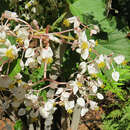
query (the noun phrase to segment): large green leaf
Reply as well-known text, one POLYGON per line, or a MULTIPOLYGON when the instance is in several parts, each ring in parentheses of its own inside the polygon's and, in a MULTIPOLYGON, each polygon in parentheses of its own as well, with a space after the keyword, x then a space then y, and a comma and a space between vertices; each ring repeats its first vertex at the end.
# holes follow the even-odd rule
POLYGON ((72 14, 79 17, 82 22, 89 24, 98 24, 100 25, 102 30, 106 32, 111 32, 115 29, 116 25, 116 22, 114 18, 111 19, 113 20, 110 20, 106 19, 105 13, 106 9, 104 8, 106 8, 105 1, 101 0, 79 0, 77 1, 72 4, 70 4, 70 9, 72 14))
POLYGON ((114 53, 114 55, 116 55, 121 54, 125 56, 128 61, 130 61, 130 39, 129 41, 126 37, 125 39, 125 34, 121 32, 117 31, 114 32, 109 34, 108 36, 108 40, 104 40, 103 42, 103 40, 99 40, 99 44, 95 49, 101 54, 107 54, 114 53))

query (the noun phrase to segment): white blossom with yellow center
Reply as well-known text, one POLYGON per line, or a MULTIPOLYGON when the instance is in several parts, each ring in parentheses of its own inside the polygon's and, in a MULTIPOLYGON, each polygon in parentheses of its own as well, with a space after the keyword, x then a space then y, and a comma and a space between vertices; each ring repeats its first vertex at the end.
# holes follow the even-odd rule
POLYGON ((68 92, 63 92, 61 95, 60 100, 63 101, 67 101, 70 96, 70 93, 68 92))
POLYGON ((17 32, 17 37, 23 40, 24 41, 26 39, 28 39, 29 33, 27 30, 27 28, 19 28, 17 32))
POLYGON ((0 48, 0 57, 6 56, 7 57, 12 60, 16 58, 18 55, 19 48, 18 50, 15 45, 11 45, 7 48, 0 48))
POLYGON ((74 81, 70 81, 69 83, 70 87, 72 87, 73 92, 74 96, 78 91, 80 86, 81 87, 82 87, 82 83, 76 80, 74 81))
POLYGON ((96 67, 95 68, 95 64, 91 63, 93 64, 89 64, 87 67, 88 69, 88 73, 91 75, 94 75, 98 73, 98 71, 96 67))
POLYGON ((96 64, 97 63, 99 68, 101 68, 105 66, 105 60, 104 62, 105 58, 102 54, 101 56, 100 54, 99 59, 96 60, 96 64))
POLYGON ((40 52, 40 56, 37 57, 38 63, 41 64, 42 62, 42 61, 47 63, 51 63, 53 61, 52 56, 53 56, 53 52, 51 48, 49 47, 45 48, 42 48, 40 52))
POLYGON ((73 109, 75 104, 74 101, 65 101, 65 108, 67 112, 71 114, 73 112, 72 108, 73 109))
POLYGON ((77 104, 82 107, 85 107, 85 100, 82 98, 78 98, 77 100, 77 104))
POLYGON ((82 59, 86 60, 88 58, 89 54, 89 48, 90 44, 88 40, 87 41, 86 32, 84 31, 82 32, 80 32, 78 36, 79 38, 79 48, 76 49, 76 52, 80 54, 81 54, 82 59))
POLYGON ((121 55, 117 55, 119 56, 114 57, 114 60, 118 65, 123 63, 125 59, 125 56, 121 55))
POLYGON ((0 32, 0 45, 2 44, 6 41, 5 38, 6 40, 6 35, 5 31, 1 31, 3 32, 0 32))

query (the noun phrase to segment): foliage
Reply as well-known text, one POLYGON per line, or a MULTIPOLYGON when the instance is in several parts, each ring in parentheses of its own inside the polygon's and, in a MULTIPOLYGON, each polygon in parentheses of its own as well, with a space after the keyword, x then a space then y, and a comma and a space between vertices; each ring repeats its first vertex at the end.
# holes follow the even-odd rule
POLYGON ((119 130, 123 129, 128 130, 130 129, 130 123, 129 125, 130 120, 130 116, 129 118, 130 112, 130 100, 128 100, 123 106, 122 108, 120 105, 120 109, 116 109, 112 111, 106 116, 104 116, 103 120, 103 124, 102 128, 106 130, 119 130))
MULTIPOLYGON (((71 124, 76 124, 71 114, 75 115, 76 111, 73 113, 74 109, 77 104, 80 109, 80 113, 77 120, 87 112, 98 109, 98 100, 100 103, 102 99, 104 103, 106 99, 104 95, 110 92, 116 96, 116 101, 120 100, 121 104, 118 105, 118 108, 114 108, 114 103, 106 107, 112 109, 110 113, 105 115, 103 119, 103 129, 108 130, 129 129, 130 127, 129 123, 130 105, 128 98, 130 75, 130 68, 129 64, 130 58, 130 40, 126 36, 129 30, 128 23, 122 20, 123 18, 127 20, 126 15, 122 17, 118 15, 126 10, 121 11, 121 9, 116 7, 115 1, 99 0, 44 0, 11 0, 13 1, 5 0, 0 3, 4 6, 0 10, 1 15, 0 36, 0 97, 3 97, 0 100, 3 104, 5 112, 11 111, 13 113, 17 113, 15 118, 20 119, 25 118, 27 122, 34 124, 39 130, 39 123, 44 124, 44 129, 51 129, 52 121, 57 118, 54 113, 58 111, 58 114, 64 114, 64 112, 59 112, 59 108, 66 110, 66 120, 70 120, 71 124), (9 108, 4 104, 9 104, 9 108), (4 10, 10 10, 9 12, 4 10), (77 17, 71 17, 72 15, 77 17)), ((16 121, 15 130, 22 130, 22 120, 16 121)), ((122 8, 125 4, 123 0, 116 0, 119 6, 122 8)), ((62 126, 60 119, 58 119, 60 126, 62 126)), ((70 127, 69 124, 65 128, 70 127)))

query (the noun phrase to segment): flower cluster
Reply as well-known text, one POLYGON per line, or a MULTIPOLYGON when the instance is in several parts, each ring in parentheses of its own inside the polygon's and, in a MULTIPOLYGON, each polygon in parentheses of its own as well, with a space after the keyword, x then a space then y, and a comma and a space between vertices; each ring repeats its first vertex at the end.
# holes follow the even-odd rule
MULTIPOLYGON (((111 74, 109 82, 118 82, 120 78, 120 73, 116 70, 114 66, 118 65, 119 66, 125 64, 125 57, 122 55, 115 56, 111 55, 98 54, 95 50, 98 42, 93 39, 88 39, 86 34, 86 30, 87 26, 82 24, 79 19, 75 16, 64 20, 63 24, 67 27, 71 26, 74 27, 70 30, 66 30, 61 32, 51 32, 39 30, 35 30, 31 25, 19 18, 15 12, 5 11, 1 18, 8 20, 0 25, 0 59, 4 61, 0 64, 0 91, 9 91, 10 98, 9 96, 6 102, 10 102, 8 106, 5 102, 4 108, 6 112, 12 106, 16 112, 17 111, 19 116, 23 116, 30 112, 29 117, 35 122, 40 116, 45 119, 45 127, 52 126, 53 114, 56 110, 57 105, 62 107, 71 115, 76 104, 81 108, 80 116, 84 116, 89 110, 98 110, 98 100, 103 100, 104 98, 103 94, 101 90, 105 87, 105 84, 99 75, 107 70, 110 70, 111 74), (54 58, 55 52, 52 46, 56 43, 60 45, 64 43, 66 38, 68 38, 68 43, 70 43, 73 51, 81 56, 80 62, 76 71, 71 78, 68 78, 68 82, 59 82, 48 78, 48 69, 51 64, 55 64, 55 60, 54 58), (42 64, 44 70, 41 79, 40 77, 35 84, 32 79, 27 79, 23 76, 28 73, 33 71, 38 68, 42 68, 42 64), (47 100, 43 100, 41 93, 45 88, 50 88, 45 91, 48 92, 53 89, 50 96, 47 97, 47 100), (20 60, 19 65, 20 71, 14 70, 13 75, 11 72, 13 64, 17 62, 14 62, 20 60), (61 33, 68 32, 73 31, 73 38, 67 37, 61 33), (8 23, 10 20, 14 20, 16 22, 16 26, 12 29, 8 23), (96 57, 92 59, 91 54, 95 52, 96 57), (42 87, 38 84, 42 82, 46 83, 42 87), (34 85, 40 86, 39 88, 33 89, 34 85), (11 37, 16 40, 12 42, 9 37, 11 37), (7 59, 4 62, 5 57, 7 59)), ((90 36, 94 35, 99 32, 99 28, 94 24, 92 31, 90 28, 90 36)), ((25 7, 26 9, 34 4, 35 0, 31 0, 25 7)))

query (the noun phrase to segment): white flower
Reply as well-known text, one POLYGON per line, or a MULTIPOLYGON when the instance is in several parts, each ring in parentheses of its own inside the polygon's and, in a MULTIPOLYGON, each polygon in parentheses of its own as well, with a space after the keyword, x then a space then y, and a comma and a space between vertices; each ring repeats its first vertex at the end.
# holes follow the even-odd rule
POLYGON ((28 66, 33 63, 35 64, 35 59, 33 58, 28 58, 25 63, 25 66, 28 66))
POLYGON ((5 11, 4 14, 6 18, 10 18, 13 19, 18 17, 19 16, 15 13, 17 12, 5 11))
POLYGON ((49 100, 45 103, 44 108, 46 111, 51 111, 54 107, 54 100, 49 100))
POLYGON ((74 107, 74 103, 75 105, 74 101, 65 101, 65 109, 68 110, 75 108, 74 107))
POLYGON ((79 25, 80 27, 80 23, 76 16, 72 16, 74 17, 71 17, 67 19, 69 22, 70 23, 74 23, 74 30, 75 28, 74 33, 78 34, 79 33, 78 30, 80 30, 79 25))
POLYGON ((97 86, 95 85, 93 85, 92 88, 93 93, 96 93, 97 91, 97 86))
POLYGON ((46 111, 44 107, 40 107, 39 110, 41 116, 46 119, 47 118, 48 118, 50 113, 47 111, 46 111))
POLYGON ((57 95, 61 94, 64 90, 63 88, 58 88, 55 94, 57 95))
POLYGON ((95 110, 97 107, 97 103, 93 101, 90 100, 90 109, 95 110))
POLYGON ((97 93, 97 98, 101 100, 105 98, 104 97, 101 93, 97 93))
POLYGON ((37 96, 33 94, 26 94, 25 97, 26 98, 32 101, 32 103, 36 103, 38 100, 38 96, 37 96))
POLYGON ((99 64, 103 62, 104 62, 105 59, 103 55, 101 55, 100 54, 99 59, 96 60, 96 63, 99 64))
POLYGON ((81 109, 81 117, 85 115, 88 111, 88 108, 84 107, 81 109))
POLYGON ((98 71, 95 66, 95 64, 90 64, 86 67, 88 68, 88 73, 91 74, 97 74, 98 72, 98 71))
POLYGON ((15 25, 14 31, 13 29, 14 32, 19 30, 19 29, 21 25, 19 23, 16 27, 15 25))
POLYGON ((30 10, 34 13, 36 13, 36 7, 34 7, 30 10))
POLYGON ((28 48, 25 53, 25 58, 27 58, 31 57, 35 55, 34 50, 33 48, 28 48))
POLYGON ((18 55, 19 48, 18 50, 15 45, 12 45, 7 48, 0 48, 0 56, 5 56, 11 59, 15 59, 18 55))
POLYGON ((94 48, 96 44, 95 40, 91 39, 89 41, 91 47, 94 48))
POLYGON ((115 57, 114 56, 114 60, 118 65, 124 62, 125 58, 123 55, 119 55, 115 57))
POLYGON ((78 98, 77 100, 77 104, 82 107, 85 107, 85 100, 82 98, 78 98))
POLYGON ((3 31, 1 32, 0 33, 0 44, 4 42, 6 38, 6 33, 7 32, 3 31))
POLYGON ((113 80, 117 82, 119 79, 119 75, 120 77, 119 72, 115 71, 113 73, 112 71, 112 76, 113 80))
POLYGON ((90 32, 90 36, 94 35, 92 34, 98 34, 96 33, 100 32, 100 30, 98 26, 97 25, 93 25, 93 28, 90 32))
POLYGON ((63 101, 69 100, 68 99, 70 95, 71 94, 67 92, 63 92, 61 95, 61 96, 60 100, 63 101))
POLYGON ((29 41, 30 40, 26 39, 24 41, 24 47, 27 49, 29 46, 29 41))
POLYGON ((97 83, 98 86, 101 87, 103 86, 103 84, 102 80, 98 78, 97 83))
POLYGON ((75 81, 70 81, 69 84, 71 88, 72 86, 73 92, 74 96, 78 91, 78 84, 77 83, 79 82, 75 81))
POLYGON ((21 58, 20 63, 21 69, 24 70, 24 63, 21 58))
POLYGON ((81 70, 80 74, 84 74, 85 73, 87 69, 86 64, 86 62, 81 62, 79 66, 80 71, 81 70))
POLYGON ((29 33, 26 28, 19 28, 17 32, 17 37, 23 40, 28 39, 29 33))
POLYGON ((81 54, 82 59, 86 60, 88 58, 89 54, 89 50, 88 49, 82 50, 79 48, 75 50, 77 51, 76 52, 81 54))
POLYGON ((49 47, 47 48, 43 48, 41 51, 41 57, 44 59, 52 57, 53 55, 52 49, 49 47))
POLYGON ((76 52, 81 54, 81 56, 85 61, 88 57, 89 53, 89 47, 90 45, 88 39, 87 41, 86 32, 84 31, 82 32, 80 32, 79 35, 79 48, 76 49, 76 52))
POLYGON ((104 63, 106 63, 106 67, 110 70, 110 68, 111 58, 105 55, 104 57, 106 62, 104 63))

